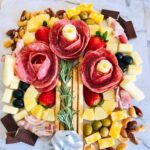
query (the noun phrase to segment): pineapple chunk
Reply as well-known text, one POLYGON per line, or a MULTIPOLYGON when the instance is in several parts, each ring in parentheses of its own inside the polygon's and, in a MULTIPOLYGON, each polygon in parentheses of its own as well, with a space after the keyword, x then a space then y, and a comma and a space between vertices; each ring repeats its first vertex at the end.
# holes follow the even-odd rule
POLYGON ((36 105, 33 109, 32 107, 31 113, 35 118, 36 116, 36 118, 41 120, 43 115, 44 109, 44 107, 40 105, 36 105))
POLYGON ((98 140, 99 148, 101 149, 105 149, 110 147, 114 147, 115 146, 115 142, 114 138, 110 137, 106 138, 98 140))
POLYGON ((104 19, 104 15, 100 14, 99 12, 93 11, 92 11, 89 16, 89 18, 93 19, 96 23, 100 24, 103 20, 104 19))
POLYGON ((2 101, 3 102, 8 103, 8 105, 11 101, 13 93, 13 90, 6 88, 3 94, 2 101))
POLYGON ((118 51, 121 52, 126 53, 134 51, 133 50, 133 45, 129 44, 125 44, 121 43, 119 45, 118 51))
POLYGON ((67 15, 69 19, 76 15, 79 15, 80 13, 80 8, 81 7, 77 6, 74 8, 68 9, 66 12, 67 15))
POLYGON ((113 29, 107 26, 100 26, 100 31, 103 35, 107 30, 108 36, 112 33, 113 29))
POLYGON ((83 116, 82 116, 84 120, 93 121, 94 119, 94 110, 92 108, 88 108, 84 110, 83 116))
POLYGON ((51 109, 49 108, 45 110, 43 114, 43 120, 48 121, 55 121, 54 109, 51 109))
POLYGON ((58 21, 59 21, 59 19, 55 17, 53 17, 49 20, 48 25, 48 27, 52 28, 54 24, 58 21))
POLYGON ((115 91, 116 90, 113 89, 109 90, 103 93, 103 99, 106 100, 110 100, 115 101, 116 98, 115 91))
POLYGON ((133 65, 129 65, 128 68, 128 74, 137 75, 137 74, 141 74, 142 72, 142 67, 141 66, 133 65))
POLYGON ((12 89, 18 89, 19 83, 20 83, 20 79, 16 76, 14 76, 11 82, 10 87, 12 89))
POLYGON ((49 14, 40 14, 36 16, 35 16, 38 21, 38 23, 39 27, 42 26, 44 21, 48 22, 50 18, 49 14))
POLYGON ((39 95, 38 91, 32 86, 30 86, 27 90, 24 95, 24 102, 25 108, 28 112, 29 111, 34 107, 37 105, 37 99, 39 95))
POLYGON ((85 138, 86 143, 89 145, 93 143, 94 143, 100 139, 101 139, 101 136, 99 132, 97 132, 85 138))
POLYGON ((106 48, 111 52, 114 54, 117 52, 118 48, 118 43, 119 43, 117 38, 111 37, 110 37, 108 42, 105 44, 107 45, 106 48))
POLYGON ((23 37, 24 44, 27 45, 33 42, 34 40, 35 42, 35 35, 33 33, 27 32, 26 32, 23 37))
POLYGON ((132 75, 126 74, 128 75, 124 75, 124 80, 128 81, 129 82, 135 82, 136 80, 136 75, 132 75))
POLYGON ((102 107, 95 107, 95 109, 94 120, 100 120, 104 119, 108 117, 108 115, 104 110, 102 107))
POLYGON ((100 26, 95 24, 96 25, 88 25, 89 27, 91 36, 95 36, 94 35, 97 33, 95 32, 100 30, 100 26))
POLYGON ((113 137, 114 138, 119 138, 121 129, 122 127, 122 123, 118 122, 113 122, 110 129, 109 135, 113 137))
POLYGON ((133 53, 129 54, 133 59, 133 63, 136 65, 141 65, 142 63, 142 59, 138 52, 131 52, 133 53))
POLYGON ((102 107, 107 114, 110 115, 116 107, 117 105, 115 101, 111 100, 105 100, 101 107, 102 107))
POLYGON ((19 109, 12 106, 6 105, 4 105, 2 109, 2 110, 4 113, 13 114, 17 114, 19 110, 19 109))
POLYGON ((18 113, 13 116, 15 121, 17 122, 23 119, 24 117, 28 115, 28 114, 26 110, 22 110, 22 111, 18 113))
POLYGON ((93 4, 80 4, 80 11, 84 11, 89 12, 93 11, 93 4))
POLYGON ((128 92, 135 100, 140 101, 144 99, 145 97, 144 93, 132 82, 129 82, 125 80, 123 80, 120 85, 120 86, 128 92))
POLYGON ((111 116, 112 121, 117 121, 122 120, 128 117, 127 114, 127 110, 123 110, 119 111, 113 112, 112 111, 111 116))

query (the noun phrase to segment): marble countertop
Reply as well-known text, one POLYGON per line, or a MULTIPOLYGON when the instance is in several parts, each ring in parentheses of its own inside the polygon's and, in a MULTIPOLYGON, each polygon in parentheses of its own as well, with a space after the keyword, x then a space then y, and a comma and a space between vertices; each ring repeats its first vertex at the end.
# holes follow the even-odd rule
MULTIPOLYGON (((149 79, 150 73, 150 0, 91 0, 49 0, 50 4, 46 7, 51 7, 52 2, 59 5, 57 6, 61 8, 61 3, 65 2, 65 7, 69 7, 77 4, 81 2, 89 3, 93 3, 95 8, 98 10, 103 8, 112 10, 116 10, 120 11, 121 15, 122 16, 128 20, 132 20, 134 24, 138 37, 136 40, 131 40, 130 42, 134 44, 134 50, 138 51, 141 55, 143 59, 143 73, 142 75, 138 77, 138 81, 137 83, 144 92, 146 96, 145 100, 139 103, 133 100, 134 101, 132 102, 141 107, 144 113, 144 117, 143 119, 139 119, 139 122, 144 123, 146 126, 146 131, 143 133, 138 133, 137 136, 140 140, 140 144, 136 146, 131 143, 129 143, 129 150, 150 150, 150 93, 150 83, 149 79)), ((22 149, 23 150, 49 150, 49 146, 48 145, 49 141, 43 138, 36 143, 35 147, 32 147, 28 145, 22 143, 9 145, 5 145, 4 139, 4 135, 0 135, 0 150, 11 150, 13 149, 18 150, 22 149)), ((0 49, 2 50, 0 54, 1 56, 4 51, 2 48, 2 41, 0 41, 0 49)), ((0 84, 0 97, 2 92, 3 88, 0 84)), ((37 2, 42 0, 30 0, 30 2, 35 1, 37 2)), ((20 1, 18 0, 12 0, 12 5, 14 1, 15 2, 20 1)), ((0 4, 1 2, 2 1, 8 1, 6 0, 0 0, 0 4)), ((0 123, 0 128, 4 128, 3 127, 0 123)), ((12 11, 10 6, 10 10, 9 14, 12 11)), ((1 25, 3 22, 3 20, 1 20, 1 25)), ((0 83, 1 81, 1 76, 0 78, 0 83)), ((46 1, 48 0, 45 0, 42 2, 46 1)), ((38 6, 35 7, 38 8, 38 6)), ((17 4, 16 7, 18 6, 17 4)))

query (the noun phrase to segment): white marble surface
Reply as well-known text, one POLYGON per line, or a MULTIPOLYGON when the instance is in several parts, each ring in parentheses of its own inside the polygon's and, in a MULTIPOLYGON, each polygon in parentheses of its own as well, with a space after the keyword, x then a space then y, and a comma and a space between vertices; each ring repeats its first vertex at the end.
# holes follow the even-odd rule
MULTIPOLYGON (((140 140, 141 142, 138 146, 132 145, 134 144, 129 143, 129 150, 150 150, 150 93, 150 82, 149 78, 150 74, 150 0, 91 0, 69 0, 64 3, 65 0, 43 0, 43 6, 39 5, 41 0, 11 0, 12 6, 9 5, 3 6, 7 3, 3 3, 1 7, 2 10, 4 6, 5 7, 9 6, 9 11, 7 11, 3 12, 3 15, 0 11, 0 39, 4 39, 2 38, 4 34, 8 27, 10 26, 10 28, 15 27, 14 20, 15 22, 15 18, 11 18, 10 22, 7 22, 7 19, 5 21, 5 19, 1 20, 1 15, 6 16, 6 19, 7 17, 7 15, 11 15, 11 13, 16 13, 17 16, 19 16, 18 11, 27 7, 27 3, 24 3, 24 8, 14 9, 10 9, 14 6, 16 6, 16 8, 20 6, 17 2, 18 1, 22 2, 23 1, 28 1, 28 5, 33 2, 35 2, 38 4, 34 6, 34 9, 37 9, 51 7, 53 8, 55 5, 55 9, 66 8, 67 8, 74 5, 73 3, 77 4, 81 2, 93 3, 96 9, 106 8, 107 9, 118 10, 121 12, 121 16, 129 20, 132 20, 136 29, 138 35, 138 39, 134 40, 129 41, 134 44, 134 50, 138 51, 141 55, 143 59, 143 73, 142 75, 138 77, 138 81, 137 83, 144 91, 146 96, 145 100, 139 103, 133 100, 134 101, 132 102, 141 107, 144 113, 144 117, 141 121, 140 119, 139 122, 144 122, 146 125, 146 132, 137 134, 137 136, 140 140), (49 5, 48 7, 46 1, 49 1, 49 5)), ((44 139, 40 140, 39 139, 35 146, 36 147, 32 147, 22 143, 19 144, 5 145, 4 140, 4 134, 3 130, 4 130, 3 126, 0 124, 1 131, 0 138, 1 138, 0 143, 0 150, 11 150, 13 149, 18 150, 22 149, 23 150, 48 150, 48 141, 44 139)), ((1 55, 6 52, 2 46, 2 40, 0 42, 0 48, 1 52, 0 55, 1 55)), ((0 84, 0 97, 2 92, 3 88, 2 84, 0 84)), ((2 79, 2 75, 0 73, 0 83, 2 79)), ((2 69, 2 62, 0 65, 0 69, 2 69)), ((4 0, 2 1, 6 2, 9 0, 4 0)))

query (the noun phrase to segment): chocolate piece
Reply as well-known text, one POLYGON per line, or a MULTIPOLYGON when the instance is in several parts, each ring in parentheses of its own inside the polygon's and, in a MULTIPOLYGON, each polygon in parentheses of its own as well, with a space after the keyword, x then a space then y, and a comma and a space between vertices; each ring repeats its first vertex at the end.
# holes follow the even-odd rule
POLYGON ((1 120, 2 123, 8 132, 10 132, 17 131, 18 127, 12 116, 13 115, 7 114, 9 115, 4 116, 1 120))
POLYGON ((34 146, 38 138, 38 136, 29 131, 22 128, 18 128, 20 129, 18 130, 15 137, 22 142, 23 142, 30 145, 34 146))
POLYGON ((124 28, 124 25, 126 22, 123 18, 119 16, 118 21, 123 28, 124 28))
POLYGON ((105 19, 108 19, 106 18, 111 17, 115 19, 118 19, 120 13, 117 11, 110 10, 102 9, 101 14, 103 14, 105 19))
POLYGON ((7 133, 6 134, 6 144, 11 144, 20 142, 15 136, 16 132, 9 132, 7 133))

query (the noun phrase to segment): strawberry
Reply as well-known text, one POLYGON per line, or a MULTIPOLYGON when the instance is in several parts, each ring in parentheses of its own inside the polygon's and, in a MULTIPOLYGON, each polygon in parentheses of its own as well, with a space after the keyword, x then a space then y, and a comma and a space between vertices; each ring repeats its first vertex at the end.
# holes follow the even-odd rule
POLYGON ((128 40, 125 34, 123 34, 119 36, 119 39, 121 43, 127 43, 128 41, 128 40))
POLYGON ((100 94, 96 93, 95 93, 91 91, 86 87, 84 85, 83 91, 84 99, 86 103, 89 107, 92 107, 98 105, 102 98, 100 94))
POLYGON ((46 107, 51 107, 55 105, 55 89, 52 90, 48 92, 43 93, 39 96, 38 101, 40 104, 46 107))
POLYGON ((90 41, 89 42, 87 47, 86 52, 90 50, 96 50, 97 49, 106 47, 106 45, 104 41, 99 37, 95 36, 96 37, 91 37, 90 41))
POLYGON ((37 30, 35 34, 36 40, 43 41, 48 43, 49 41, 49 36, 50 28, 43 26, 41 27, 37 30))

